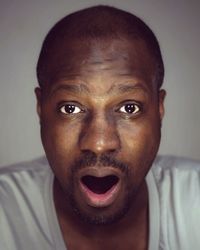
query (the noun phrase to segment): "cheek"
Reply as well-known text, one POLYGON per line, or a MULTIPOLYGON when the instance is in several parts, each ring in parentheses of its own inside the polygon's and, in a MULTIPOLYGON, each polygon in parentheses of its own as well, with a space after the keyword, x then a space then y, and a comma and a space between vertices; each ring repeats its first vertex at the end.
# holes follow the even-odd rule
POLYGON ((45 150, 47 157, 49 161, 52 166, 57 166, 57 165, 61 166, 63 165, 70 164, 70 159, 73 159, 73 155, 76 153, 76 149, 80 127, 80 125, 78 124, 72 124, 68 123, 65 121, 58 120, 54 117, 46 116, 47 117, 44 116, 41 122, 41 135, 43 146, 45 150), (70 154, 70 158, 69 160, 69 156, 70 154))
POLYGON ((123 139, 122 144, 123 157, 129 166, 130 180, 130 189, 133 184, 136 188, 140 186, 150 168, 151 168, 153 162, 156 156, 158 150, 160 139, 159 133, 155 133, 155 129, 151 126, 147 124, 142 126, 128 129, 130 130, 125 130, 122 135, 123 139))
POLYGON ((155 118, 154 120, 145 119, 147 120, 142 120, 135 122, 131 124, 121 126, 119 130, 120 131, 120 135, 122 147, 122 150, 126 156, 127 160, 128 158, 130 162, 130 165, 133 161, 135 166, 139 166, 136 168, 138 169, 149 168, 156 155, 159 147, 160 141, 160 124, 159 119, 155 118), (143 165, 143 167, 138 167, 141 165, 143 165))
POLYGON ((55 175, 59 181, 63 185, 61 186, 66 186, 70 179, 70 175, 71 171, 70 170, 71 166, 76 158, 77 150, 76 146, 77 140, 78 129, 74 126, 67 126, 59 123, 53 122, 47 122, 44 120, 41 124, 41 135, 44 149, 49 163, 55 175))
POLYGON ((119 130, 121 135, 122 140, 126 143, 128 147, 133 148, 137 147, 141 147, 143 148, 151 146, 158 143, 160 138, 160 126, 158 122, 154 123, 153 123, 146 121, 140 121, 130 124, 121 126, 119 130))

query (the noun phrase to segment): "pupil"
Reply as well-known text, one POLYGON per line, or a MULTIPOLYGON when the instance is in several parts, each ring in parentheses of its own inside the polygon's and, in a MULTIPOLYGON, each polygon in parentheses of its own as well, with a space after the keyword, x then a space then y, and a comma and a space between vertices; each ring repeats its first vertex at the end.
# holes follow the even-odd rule
POLYGON ((129 113, 133 113, 135 109, 135 105, 133 104, 127 104, 125 107, 126 112, 129 113))
POLYGON ((73 113, 75 109, 75 106, 73 105, 66 105, 65 107, 65 111, 68 113, 73 113))

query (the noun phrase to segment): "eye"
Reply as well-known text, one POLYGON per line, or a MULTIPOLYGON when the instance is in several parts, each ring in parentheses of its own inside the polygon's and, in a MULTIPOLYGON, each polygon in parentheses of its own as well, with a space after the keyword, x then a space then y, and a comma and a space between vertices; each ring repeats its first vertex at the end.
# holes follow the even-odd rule
POLYGON ((65 114, 76 114, 82 112, 81 108, 75 105, 71 104, 66 104, 60 107, 60 111, 65 114))
POLYGON ((126 104, 122 106, 121 107, 119 110, 120 112, 130 114, 134 114, 138 113, 141 109, 140 106, 134 103, 129 103, 131 104, 126 104))

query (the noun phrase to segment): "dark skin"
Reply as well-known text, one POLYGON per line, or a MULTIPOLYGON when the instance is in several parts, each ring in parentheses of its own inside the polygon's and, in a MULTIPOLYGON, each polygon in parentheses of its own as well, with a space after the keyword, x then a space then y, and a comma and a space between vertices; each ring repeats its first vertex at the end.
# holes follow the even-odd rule
POLYGON ((98 41, 85 41, 84 45, 75 40, 68 39, 64 45, 59 47, 56 57, 56 62, 52 60, 50 66, 52 74, 49 82, 41 89, 36 87, 36 93, 38 104, 38 112, 40 119, 42 140, 49 163, 55 175, 54 188, 54 198, 58 219, 66 245, 68 250, 84 249, 82 250, 119 249, 126 250, 130 249, 143 250, 148 248, 148 195, 145 177, 156 155, 160 141, 160 129, 164 111, 163 103, 165 94, 164 90, 159 90, 154 82, 155 70, 155 61, 146 47, 144 42, 140 40, 117 39, 113 40, 109 39, 98 41), (120 187, 116 197, 108 204, 92 204, 82 195, 79 185, 82 170, 78 170, 72 176, 71 169, 75 160, 86 152, 93 152, 98 158, 103 154, 107 154, 124 163, 129 167, 127 176, 120 169, 115 169, 111 166, 102 166, 96 163, 92 166, 84 167, 84 171, 94 171, 96 175, 101 175, 104 170, 111 174, 116 173, 120 181, 120 187), (96 224, 82 220, 73 210, 68 197, 68 191, 72 188, 73 197, 80 211, 89 218, 105 218, 104 223, 96 224), (130 198, 129 207, 123 215, 111 223, 106 223, 113 216, 123 210, 128 195, 130 198), (62 62, 62 66, 58 62, 62 62))

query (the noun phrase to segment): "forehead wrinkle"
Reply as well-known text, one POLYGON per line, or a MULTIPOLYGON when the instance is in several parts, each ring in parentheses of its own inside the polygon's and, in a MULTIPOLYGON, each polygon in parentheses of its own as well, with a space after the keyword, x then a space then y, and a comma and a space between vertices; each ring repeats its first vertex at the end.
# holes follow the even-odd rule
POLYGON ((52 91, 51 95, 55 93, 56 92, 64 90, 65 91, 72 93, 79 94, 84 93, 88 93, 90 92, 87 86, 81 83, 80 84, 78 83, 79 84, 75 83, 77 84, 71 83, 62 83, 64 84, 55 85, 55 86, 52 90, 52 91))
POLYGON ((150 89, 145 85, 140 83, 133 84, 129 83, 125 84, 119 84, 111 86, 109 90, 108 89, 108 93, 112 93, 115 92, 123 94, 123 93, 127 93, 138 90, 141 90, 146 93, 149 93, 150 89))

